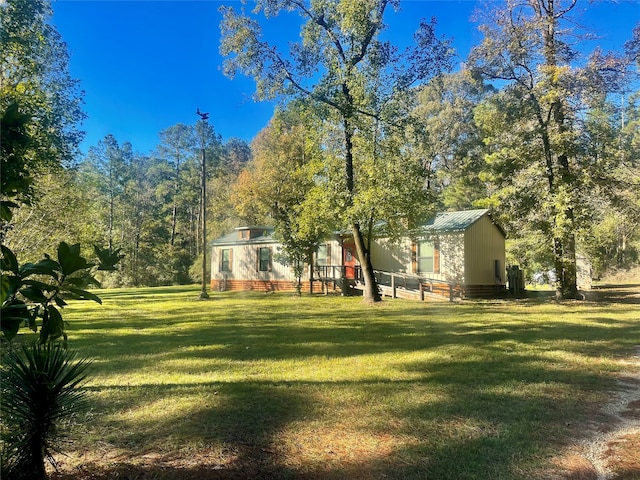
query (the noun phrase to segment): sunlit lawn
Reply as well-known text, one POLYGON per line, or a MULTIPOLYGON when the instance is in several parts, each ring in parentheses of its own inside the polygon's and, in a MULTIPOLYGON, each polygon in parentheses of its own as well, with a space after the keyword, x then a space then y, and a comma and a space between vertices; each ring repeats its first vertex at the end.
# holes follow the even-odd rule
POLYGON ((213 293, 210 301, 197 300, 198 288, 170 288, 100 291, 104 305, 75 302, 66 309, 71 347, 95 359, 87 388, 91 407, 75 430, 69 458, 60 457, 62 470, 83 478, 210 478, 515 479, 534 478, 550 466, 550 459, 576 435, 605 398, 622 366, 617 360, 640 344, 639 307, 630 303, 491 301, 434 304, 391 300, 369 307, 358 298, 225 293, 213 293))

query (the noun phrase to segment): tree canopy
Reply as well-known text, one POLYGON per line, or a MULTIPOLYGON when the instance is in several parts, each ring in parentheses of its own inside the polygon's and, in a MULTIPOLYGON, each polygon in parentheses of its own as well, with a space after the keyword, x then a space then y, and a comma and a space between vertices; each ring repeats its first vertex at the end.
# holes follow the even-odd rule
MULTIPOLYGON (((380 299, 362 226, 370 232, 372 223, 380 219, 375 212, 358 207, 369 203, 361 197, 369 192, 362 179, 367 168, 359 155, 355 157, 356 145, 368 144, 373 156, 377 157, 375 143, 382 132, 401 127, 408 117, 406 109, 401 107, 411 100, 412 87, 448 68, 451 52, 448 43, 435 36, 435 20, 421 22, 414 36, 414 44, 402 52, 390 42, 379 39, 385 27, 385 14, 389 10, 398 8, 399 2, 387 0, 372 0, 360 2, 345 1, 320 3, 297 0, 285 1, 263 0, 256 3, 252 13, 242 9, 238 14, 233 7, 221 7, 223 18, 221 25, 222 38, 220 50, 226 57, 224 71, 231 78, 239 71, 255 79, 257 99, 272 99, 280 96, 301 97, 317 105, 316 110, 321 117, 330 122, 342 137, 336 152, 341 159, 343 176, 337 197, 342 204, 340 214, 343 225, 351 229, 365 282, 365 299, 372 302, 380 299), (303 18, 299 41, 290 42, 286 53, 262 39, 259 14, 264 22, 284 12, 295 12, 303 18)), ((381 172, 369 169, 379 177, 381 172)))
MULTIPOLYGON (((83 93, 79 88, 79 81, 69 75, 69 58, 66 45, 50 20, 52 13, 48 0, 6 0, 0 9, 0 42, 2 46, 0 80, 0 110, 4 112, 12 105, 16 105, 20 113, 29 117, 30 121, 26 126, 30 139, 29 145, 25 146, 28 150, 22 157, 32 171, 41 165, 46 168, 71 164, 76 157, 83 134, 79 129, 79 122, 86 116, 82 110, 83 93)), ((3 169, 3 176, 11 172, 3 169)))
POLYGON ((488 177, 496 187, 492 196, 494 205, 502 212, 507 223, 518 223, 520 229, 537 231, 553 249, 554 266, 557 273, 558 296, 571 298, 577 295, 576 272, 576 236, 585 216, 585 195, 594 171, 601 169, 600 163, 607 160, 585 154, 583 135, 585 131, 584 112, 590 107, 591 93, 601 87, 610 87, 602 60, 595 57, 591 63, 580 62, 579 53, 573 46, 576 1, 532 0, 521 2, 507 0, 506 6, 494 9, 489 20, 480 27, 484 37, 482 43, 475 47, 470 56, 470 65, 488 80, 504 82, 504 87, 475 110, 475 119, 483 130, 485 144, 490 147, 486 155, 488 177))
POLYGON ((78 155, 82 97, 78 82, 69 76, 67 48, 50 21, 51 10, 48 1, 7 0, 0 9, 3 69, 0 78, 3 244, 21 258, 34 263, 63 242, 84 245, 83 258, 92 255, 86 246, 94 242, 120 248, 125 255, 112 276, 101 278, 106 286, 183 283, 201 280, 202 220, 200 208, 202 132, 207 159, 207 237, 213 239, 244 223, 274 225, 295 264, 307 258, 320 237, 338 229, 354 235, 370 301, 378 298, 369 257, 371 235, 404 236, 436 210, 488 207, 508 232, 509 260, 531 271, 554 269, 559 273, 558 295, 576 296, 575 253, 591 256, 596 275, 637 264, 640 253, 640 142, 638 85, 640 25, 628 33, 628 42, 611 52, 577 43, 580 3, 569 0, 506 1, 479 15, 482 38, 459 69, 451 74, 452 49, 448 40, 436 34, 436 19, 417 21, 410 47, 400 48, 384 38, 389 18, 401 7, 398 0, 336 1, 268 0, 222 8, 221 47, 226 75, 246 74, 255 80, 257 100, 280 100, 272 119, 251 143, 238 138, 223 139, 211 128, 203 133, 197 125, 176 124, 160 131, 156 150, 138 153, 133 145, 108 134, 84 155, 78 155), (294 19, 289 43, 267 43, 262 31, 276 15, 294 19))

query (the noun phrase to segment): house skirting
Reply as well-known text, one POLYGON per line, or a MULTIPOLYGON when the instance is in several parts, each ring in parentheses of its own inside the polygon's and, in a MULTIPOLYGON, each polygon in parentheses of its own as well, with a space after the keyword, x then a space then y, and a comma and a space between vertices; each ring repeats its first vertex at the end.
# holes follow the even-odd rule
MULTIPOLYGON (((289 280, 243 280, 229 279, 225 280, 217 279, 212 279, 210 287, 212 291, 247 291, 270 292, 282 291, 285 292, 292 292, 296 290, 296 283, 289 280)), ((432 283, 423 283, 422 287, 425 291, 434 293, 447 298, 459 297, 463 296, 467 298, 491 297, 495 297, 505 292, 505 285, 465 285, 463 289, 463 295, 461 295, 461 289, 460 285, 454 285, 450 287, 449 284, 432 283)), ((328 282, 324 284, 319 281, 314 281, 313 286, 313 292, 318 294, 323 293, 341 293, 340 282, 328 282)), ((309 281, 307 280, 302 282, 302 292, 309 292, 309 281)))
POLYGON ((447 283, 427 282, 421 284, 424 291, 428 292, 445 297, 453 298, 455 297, 462 298, 462 289, 459 284, 455 284, 451 285, 447 283))
POLYGON ((294 284, 290 281, 262 280, 244 280, 228 279, 224 280, 214 279, 211 282, 211 291, 259 291, 266 292, 295 290, 294 284))
MULTIPOLYGON (((296 282, 288 280, 244 280, 228 279, 224 280, 218 279, 212 279, 210 287, 212 291, 256 291, 263 292, 288 291, 292 292, 296 290, 296 282)), ((333 284, 330 282, 324 285, 319 281, 313 281, 313 292, 318 293, 336 291, 340 291, 339 287, 334 288, 333 284)), ((302 292, 309 292, 310 288, 310 281, 302 281, 302 292)))

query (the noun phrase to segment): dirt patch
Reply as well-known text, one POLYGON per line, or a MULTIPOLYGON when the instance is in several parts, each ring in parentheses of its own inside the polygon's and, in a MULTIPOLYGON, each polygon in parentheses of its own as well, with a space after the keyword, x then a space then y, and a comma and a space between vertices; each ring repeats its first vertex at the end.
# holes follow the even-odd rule
POLYGON ((627 369, 620 378, 612 399, 603 409, 601 413, 589 426, 584 438, 575 445, 564 455, 556 459, 555 463, 560 471, 562 480, 640 480, 640 347, 638 347, 634 356, 622 362, 627 369))

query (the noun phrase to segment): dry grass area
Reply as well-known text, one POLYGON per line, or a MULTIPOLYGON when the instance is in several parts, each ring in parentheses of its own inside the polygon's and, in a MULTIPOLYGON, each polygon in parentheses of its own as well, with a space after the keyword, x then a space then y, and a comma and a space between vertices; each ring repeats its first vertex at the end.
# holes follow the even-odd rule
POLYGON ((613 480, 636 480, 640 479, 640 433, 625 435, 609 445, 607 454, 611 459, 609 466, 614 473, 613 480))
POLYGON ((640 285, 640 265, 627 269, 613 271, 607 274, 599 283, 604 286, 613 286, 618 285, 622 287, 633 285, 640 285))
MULTIPOLYGON (((608 401, 591 421, 583 426, 585 434, 578 442, 566 449, 566 453, 556 458, 555 463, 558 468, 559 480, 640 480, 640 345, 633 356, 617 360, 624 368, 618 375, 618 381, 615 389, 610 393, 608 401)), ((601 302, 621 301, 638 306, 637 322, 640 326, 640 288, 634 286, 604 285, 591 292, 591 298, 601 302)), ((629 271, 621 277, 614 278, 615 281, 629 280, 629 271)), ((630 272, 634 279, 636 274, 640 274, 640 268, 630 272)))
POLYGON ((432 305, 397 300, 374 307, 362 305, 359 299, 225 294, 203 303, 191 299, 198 292, 176 289, 105 292, 103 308, 70 305, 70 345, 94 357, 94 374, 86 388, 93 408, 78 422, 66 455, 58 456, 59 471, 51 476, 56 480, 235 480, 239 479, 364 480, 390 479, 485 480, 640 480, 638 431, 626 430, 623 436, 605 437, 625 420, 636 423, 640 401, 640 367, 635 356, 640 343, 640 287, 598 289, 584 302, 556 302, 549 299, 484 301, 432 305), (602 434, 606 440, 599 460, 589 453, 589 443, 602 434))

